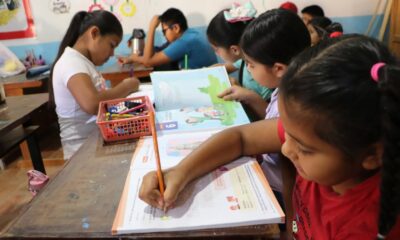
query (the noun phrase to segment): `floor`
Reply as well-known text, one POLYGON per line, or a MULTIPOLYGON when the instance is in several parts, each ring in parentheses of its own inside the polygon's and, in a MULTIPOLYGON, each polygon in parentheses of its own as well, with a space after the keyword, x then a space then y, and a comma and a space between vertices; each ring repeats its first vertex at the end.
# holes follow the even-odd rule
MULTIPOLYGON (((9 163, 4 170, 0 170, 0 232, 13 220, 29 201, 33 198, 32 194, 28 191, 27 183, 28 179, 26 172, 32 168, 30 162, 24 161, 18 148, 6 157, 9 163)), ((39 136, 39 140, 43 158, 45 161, 45 166, 47 174, 51 178, 57 174, 62 167, 64 162, 61 145, 59 141, 58 132, 56 128, 55 130, 46 132, 46 136, 39 136)))

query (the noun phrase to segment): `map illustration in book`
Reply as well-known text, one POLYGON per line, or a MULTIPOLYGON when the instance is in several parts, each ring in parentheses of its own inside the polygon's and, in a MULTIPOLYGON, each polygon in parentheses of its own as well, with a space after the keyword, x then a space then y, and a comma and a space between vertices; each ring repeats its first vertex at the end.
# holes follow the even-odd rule
POLYGON ((224 67, 213 67, 193 70, 162 72, 155 72, 151 74, 152 81, 155 98, 157 125, 159 130, 192 131, 207 129, 220 129, 232 126, 245 124, 250 122, 240 103, 233 101, 226 101, 216 96, 231 85, 228 76, 224 67))
MULTIPOLYGON (((161 210, 152 207, 138 198, 138 192, 143 176, 149 171, 154 169, 154 157, 151 138, 143 138, 139 144, 135 152, 115 220, 112 229, 112 234, 178 231, 242 226, 260 224, 279 223, 284 221, 284 215, 258 163, 252 158, 244 157, 220 167, 208 174, 196 180, 186 187, 179 197, 174 208, 169 210, 166 214, 161 210)), ((166 168, 179 162, 188 152, 183 152, 179 155, 169 156, 168 164, 164 164, 171 146, 171 142, 176 142, 177 136, 167 134, 159 138, 162 163, 166 168)), ((198 142, 208 134, 213 134, 204 132, 198 139, 193 138, 195 133, 180 134, 177 141, 182 143, 186 139, 198 142)))

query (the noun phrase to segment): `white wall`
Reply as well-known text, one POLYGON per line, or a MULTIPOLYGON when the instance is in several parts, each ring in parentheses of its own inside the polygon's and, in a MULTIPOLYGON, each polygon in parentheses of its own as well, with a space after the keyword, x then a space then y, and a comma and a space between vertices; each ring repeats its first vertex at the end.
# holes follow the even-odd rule
MULTIPOLYGON (((132 0, 137 7, 137 13, 132 17, 123 17, 121 18, 125 34, 130 34, 131 30, 136 27, 147 29, 149 21, 154 14, 160 14, 170 7, 176 7, 183 11, 187 17, 191 27, 206 26, 213 16, 222 9, 230 6, 233 0, 132 0)), ((48 42, 60 41, 64 34, 74 13, 81 10, 87 10, 94 0, 70 0, 71 8, 69 14, 56 14, 51 11, 49 5, 49 0, 30 0, 31 7, 36 31, 36 37, 29 39, 20 39, 1 41, 7 46, 16 46, 42 44, 48 42)), ((300 11, 305 6, 312 4, 319 4, 325 11, 327 16, 336 18, 372 15, 378 1, 376 0, 318 0, 291 0, 296 3, 300 11)), ((272 8, 278 7, 284 0, 252 0, 259 13, 272 8)), ((101 0, 96 1, 106 7, 107 5, 101 0)), ((126 0, 119 0, 119 5, 126 0)), ((235 0, 240 2, 245 0, 235 0)))

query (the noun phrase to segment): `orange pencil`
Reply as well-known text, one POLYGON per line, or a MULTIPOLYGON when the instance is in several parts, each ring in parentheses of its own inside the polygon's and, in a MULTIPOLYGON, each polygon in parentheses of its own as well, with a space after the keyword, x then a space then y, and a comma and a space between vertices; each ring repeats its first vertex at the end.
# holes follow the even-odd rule
POLYGON ((156 159, 157 175, 161 195, 163 196, 164 192, 164 183, 162 171, 161 166, 159 151, 158 146, 157 134, 156 129, 154 112, 152 111, 149 112, 150 116, 150 120, 154 149, 156 159))

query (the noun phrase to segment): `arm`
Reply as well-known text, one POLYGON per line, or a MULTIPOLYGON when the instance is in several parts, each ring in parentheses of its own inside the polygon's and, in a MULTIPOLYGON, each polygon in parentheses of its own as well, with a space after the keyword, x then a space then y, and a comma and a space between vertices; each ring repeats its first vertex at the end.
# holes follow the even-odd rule
POLYGON ((127 64, 137 62, 149 67, 157 66, 171 62, 171 59, 161 51, 156 53, 154 53, 154 43, 155 31, 157 27, 158 27, 160 23, 159 16, 155 15, 152 19, 150 23, 147 38, 145 43, 143 56, 139 56, 136 54, 132 54, 131 56, 127 57, 122 57, 118 59, 119 62, 123 64, 127 64))
POLYGON ((68 81, 67 86, 70 91, 82 109, 89 114, 97 114, 99 102, 105 100, 113 99, 115 98, 126 97, 130 93, 138 90, 139 82, 136 78, 129 78, 125 79, 115 87, 111 89, 103 91, 98 92, 93 84, 89 75, 83 73, 79 73, 72 76, 68 81))
POLYGON ((232 86, 221 93, 217 96, 219 97, 229 101, 230 100, 239 101, 241 102, 247 106, 256 114, 258 118, 262 119, 265 118, 265 111, 268 105, 268 103, 259 95, 255 92, 253 91, 240 86, 232 86))
POLYGON ((153 206, 163 209, 170 208, 176 199, 179 193, 188 183, 220 166, 230 162, 244 155, 252 155, 270 152, 280 152, 281 145, 277 131, 277 120, 264 120, 241 126, 230 128, 214 135, 202 144, 178 164, 174 167, 164 172, 164 180, 166 185, 166 189, 164 193, 164 199, 162 199, 159 191, 157 177, 155 172, 151 172, 146 175, 144 179, 140 190, 139 197, 144 201, 153 206))

